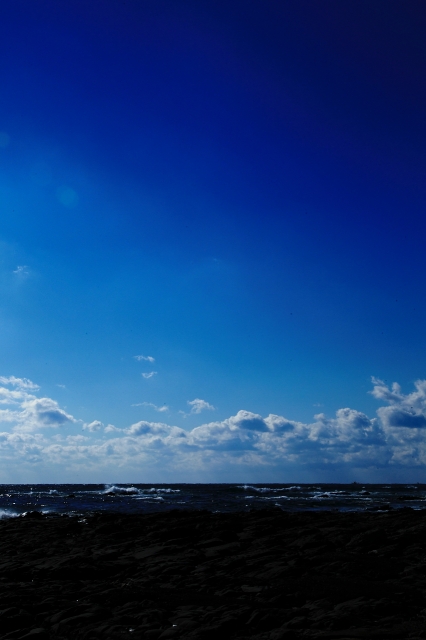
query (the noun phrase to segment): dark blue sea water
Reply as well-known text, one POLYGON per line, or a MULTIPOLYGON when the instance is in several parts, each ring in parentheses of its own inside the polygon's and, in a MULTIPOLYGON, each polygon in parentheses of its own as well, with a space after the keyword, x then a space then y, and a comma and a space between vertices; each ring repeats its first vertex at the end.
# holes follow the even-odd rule
POLYGON ((318 511, 322 510, 349 511, 377 511, 406 508, 426 509, 426 484, 365 485, 361 484, 315 484, 311 485, 271 484, 179 484, 61 485, 0 485, 0 518, 15 517, 31 511, 37 511, 47 514, 83 515, 93 512, 148 513, 178 509, 206 509, 213 512, 247 511, 252 509, 279 508, 285 511, 318 511))

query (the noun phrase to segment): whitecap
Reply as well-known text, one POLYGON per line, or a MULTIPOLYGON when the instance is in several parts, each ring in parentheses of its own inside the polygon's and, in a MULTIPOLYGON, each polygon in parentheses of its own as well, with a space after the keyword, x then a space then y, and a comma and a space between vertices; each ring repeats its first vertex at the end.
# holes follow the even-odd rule
POLYGON ((137 488, 132 486, 130 487, 122 487, 114 485, 107 485, 102 493, 105 494, 123 494, 128 495, 135 494, 139 494, 140 492, 137 488))
POLYGON ((18 517, 19 515, 18 513, 1 509, 0 510, 0 519, 5 519, 9 518, 18 517))
POLYGON ((146 489, 142 490, 143 493, 179 493, 180 491, 179 489, 163 488, 158 488, 152 487, 154 488, 146 489))
POLYGON ((283 491, 282 487, 278 489, 276 488, 264 487, 257 487, 250 485, 243 485, 237 487, 246 490, 252 490, 260 493, 269 492, 283 491))

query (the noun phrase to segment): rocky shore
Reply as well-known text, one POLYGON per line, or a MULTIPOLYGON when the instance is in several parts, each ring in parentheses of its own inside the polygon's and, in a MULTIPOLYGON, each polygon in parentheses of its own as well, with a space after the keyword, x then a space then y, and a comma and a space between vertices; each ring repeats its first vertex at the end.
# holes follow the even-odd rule
POLYGON ((0 639, 100 640, 108 639, 150 640, 180 638, 187 640, 240 639, 274 640, 308 638, 426 638, 426 511, 403 510, 378 513, 285 513, 279 510, 225 514, 191 511, 176 511, 146 515, 95 514, 84 518, 50 517, 34 513, 23 517, 0 521, 0 639))

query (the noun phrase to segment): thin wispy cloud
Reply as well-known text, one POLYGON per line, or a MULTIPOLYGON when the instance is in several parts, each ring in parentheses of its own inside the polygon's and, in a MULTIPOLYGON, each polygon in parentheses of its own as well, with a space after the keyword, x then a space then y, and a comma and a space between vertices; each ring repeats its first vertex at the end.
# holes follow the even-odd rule
POLYGON ((27 389, 38 390, 40 387, 27 378, 20 378, 13 376, 6 377, 4 376, 0 376, 0 384, 12 385, 18 387, 22 389, 27 389))
POLYGON ((153 371, 149 372, 145 372, 140 375, 146 379, 148 379, 156 375, 157 375, 157 371, 153 371))
POLYGON ((13 272, 17 277, 24 278, 28 276, 30 272, 29 273, 29 268, 25 265, 18 265, 17 267, 13 272))
POLYGON ((147 361, 151 363, 155 362, 155 358, 151 356, 135 355, 137 356, 132 356, 138 361, 147 361))
POLYGON ((166 405, 158 406, 153 403, 147 402, 144 402, 140 403, 135 403, 130 406, 136 407, 143 406, 153 408, 155 411, 160 412, 165 412, 169 411, 169 407, 166 405))

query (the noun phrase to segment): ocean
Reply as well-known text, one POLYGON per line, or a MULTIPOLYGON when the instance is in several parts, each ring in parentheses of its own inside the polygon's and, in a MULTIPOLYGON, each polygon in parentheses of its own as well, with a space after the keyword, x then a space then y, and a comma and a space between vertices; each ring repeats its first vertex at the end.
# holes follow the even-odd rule
POLYGON ((79 484, 0 485, 0 518, 18 517, 35 511, 48 515, 86 515, 96 512, 108 512, 134 514, 151 513, 179 509, 193 509, 223 512, 248 511, 254 509, 274 508, 289 512, 312 511, 385 511, 408 508, 419 510, 426 508, 426 484, 270 484, 236 484, 113 484, 109 485, 79 484))

